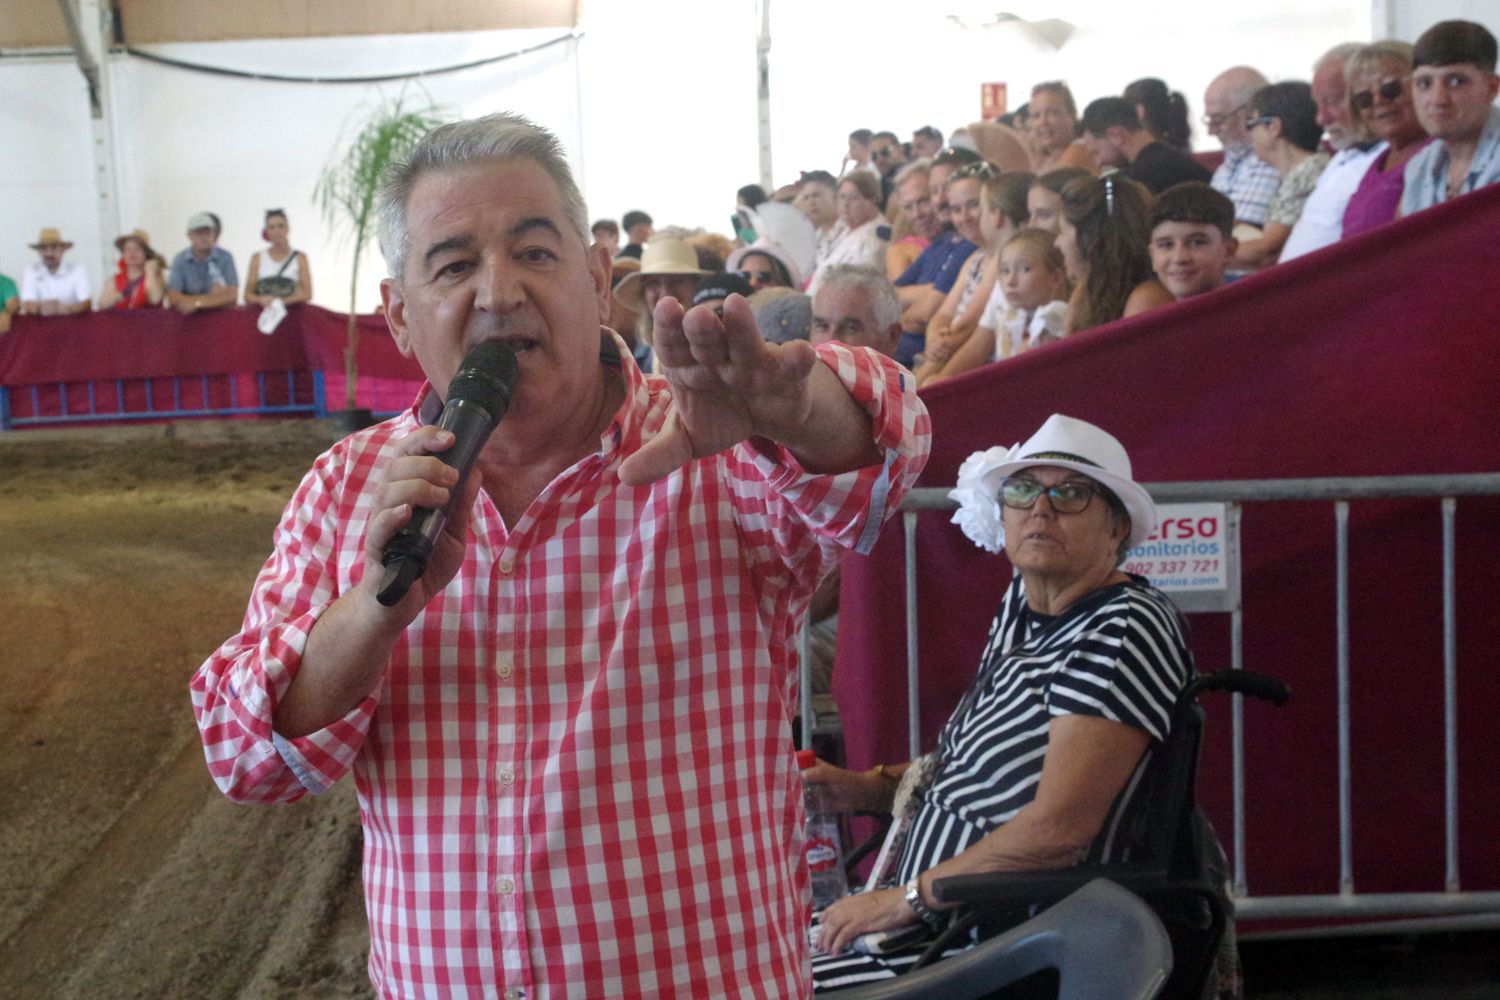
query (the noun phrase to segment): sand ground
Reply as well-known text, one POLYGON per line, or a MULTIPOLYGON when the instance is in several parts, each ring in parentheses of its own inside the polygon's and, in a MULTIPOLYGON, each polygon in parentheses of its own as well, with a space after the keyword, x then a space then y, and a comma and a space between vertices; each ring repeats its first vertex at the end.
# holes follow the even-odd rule
POLYGON ((190 709, 187 683, 196 666, 237 627, 255 573, 270 549, 270 531, 298 479, 334 433, 315 422, 240 422, 0 435, 0 746, 0 996, 11 998, 196 997, 254 998, 370 996, 364 965, 368 943, 359 877, 360 837, 352 786, 287 807, 239 807, 222 798, 208 778, 190 709))

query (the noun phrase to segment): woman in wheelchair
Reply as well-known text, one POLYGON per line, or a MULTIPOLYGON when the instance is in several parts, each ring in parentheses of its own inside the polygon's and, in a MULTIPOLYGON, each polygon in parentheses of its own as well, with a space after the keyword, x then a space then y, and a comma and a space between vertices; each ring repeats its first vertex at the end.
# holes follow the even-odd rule
POLYGON ((954 519, 971 539, 993 553, 1005 549, 1016 573, 994 622, 974 681, 948 721, 930 758, 856 773, 820 762, 802 773, 805 781, 824 785, 832 802, 848 810, 891 810, 897 784, 914 789, 906 818, 896 817, 901 841, 890 886, 848 896, 823 910, 815 932, 814 982, 819 991, 892 976, 914 963, 922 947, 887 948, 946 921, 930 886, 935 879, 983 871, 1061 869, 1081 861, 1146 752, 1165 738, 1174 702, 1193 672, 1183 621, 1169 600, 1145 580, 1120 570, 1125 552, 1150 536, 1158 520, 1152 499, 1132 478, 1129 457, 1115 437, 1084 421, 1054 414, 1024 445, 975 453, 962 465, 953 497, 962 505, 954 519))

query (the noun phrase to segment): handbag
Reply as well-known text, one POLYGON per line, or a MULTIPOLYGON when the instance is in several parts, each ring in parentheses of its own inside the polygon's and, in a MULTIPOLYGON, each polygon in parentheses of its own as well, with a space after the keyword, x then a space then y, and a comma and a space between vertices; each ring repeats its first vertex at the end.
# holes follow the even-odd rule
POLYGON ((271 296, 283 298, 296 292, 298 287, 297 281, 285 275, 285 271, 296 258, 298 251, 292 250, 274 275, 259 278, 254 288, 255 295, 271 296))

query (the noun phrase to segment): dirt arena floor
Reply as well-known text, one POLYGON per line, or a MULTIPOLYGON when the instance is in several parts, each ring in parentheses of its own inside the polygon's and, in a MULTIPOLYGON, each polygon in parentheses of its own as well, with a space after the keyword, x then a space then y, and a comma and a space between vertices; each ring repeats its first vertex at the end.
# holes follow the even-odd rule
MULTIPOLYGON (((0 998, 62 1000, 110 998, 335 998, 372 996, 364 970, 368 942, 360 888, 360 837, 352 783, 291 807, 239 807, 222 798, 207 776, 189 704, 188 678, 209 652, 238 626, 254 574, 269 551, 271 530, 299 477, 335 434, 314 422, 238 422, 0 434, 0 942, 0 998)), ((1500 997, 1500 934, 1493 932, 1443 938, 1253 944, 1244 949, 1248 994, 1258 1000, 1500 997)))
POLYGON ((0 435, 0 771, 0 995, 13 1000, 121 997, 310 998, 371 996, 364 970, 367 940, 359 877, 360 839, 352 785, 290 807, 244 807, 225 801, 208 779, 186 689, 196 665, 237 627, 255 573, 269 551, 271 529, 301 474, 333 438, 328 428, 303 421, 271 424, 240 422, 0 435))

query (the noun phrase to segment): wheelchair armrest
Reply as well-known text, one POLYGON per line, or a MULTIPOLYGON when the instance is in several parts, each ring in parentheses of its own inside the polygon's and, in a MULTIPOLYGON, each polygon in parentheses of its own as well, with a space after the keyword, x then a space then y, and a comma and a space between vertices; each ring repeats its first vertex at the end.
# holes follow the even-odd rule
POLYGON ((1049 903, 1060 899, 1097 878, 1105 877, 1135 891, 1137 886, 1162 884, 1166 878, 1165 872, 1156 865, 1108 864, 1083 866, 1053 871, 980 873, 935 880, 930 888, 939 902, 966 904, 978 909, 1020 903, 1049 903))

